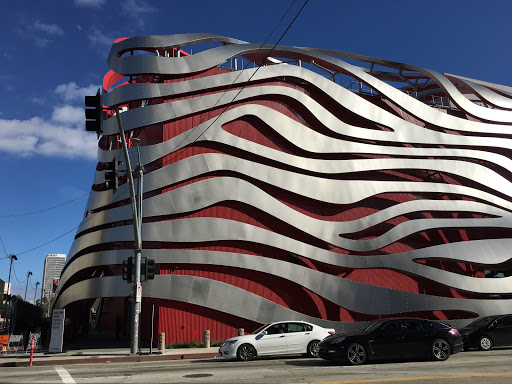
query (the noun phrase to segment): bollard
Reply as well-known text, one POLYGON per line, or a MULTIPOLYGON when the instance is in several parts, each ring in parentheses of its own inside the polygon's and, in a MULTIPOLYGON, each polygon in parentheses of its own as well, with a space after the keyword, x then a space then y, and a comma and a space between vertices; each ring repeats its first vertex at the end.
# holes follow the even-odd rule
POLYGON ((239 328, 238 331, 238 336, 243 336, 244 334, 244 328, 239 328))
POLYGON ((165 350, 165 333, 159 333, 158 342, 158 350, 161 351, 165 350))
POLYGON ((34 338, 32 335, 31 340, 31 348, 30 357, 30 361, 29 365, 32 366, 33 362, 34 343, 34 338))
POLYGON ((209 330, 205 330, 204 333, 204 347, 206 348, 210 348, 210 332, 209 330))

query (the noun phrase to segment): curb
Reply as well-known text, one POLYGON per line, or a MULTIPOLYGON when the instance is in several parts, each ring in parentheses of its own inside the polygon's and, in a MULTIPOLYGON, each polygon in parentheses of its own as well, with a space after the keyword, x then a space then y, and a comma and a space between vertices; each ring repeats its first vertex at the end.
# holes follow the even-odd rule
MULTIPOLYGON (((153 355, 121 356, 108 357, 80 358, 60 359, 34 360, 32 365, 35 366, 61 365, 80 364, 112 363, 134 362, 149 361, 177 360, 186 359, 197 359, 218 357, 219 353, 195 353, 191 354, 172 355, 174 354, 153 355)), ((0 367, 25 367, 29 366, 29 361, 9 361, 11 362, 0 363, 0 367)))

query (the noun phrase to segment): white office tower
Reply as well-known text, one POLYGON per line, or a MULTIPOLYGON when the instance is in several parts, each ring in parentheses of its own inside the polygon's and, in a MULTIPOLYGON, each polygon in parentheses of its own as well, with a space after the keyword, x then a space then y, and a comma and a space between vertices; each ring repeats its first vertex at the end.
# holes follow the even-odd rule
POLYGON ((50 302, 50 298, 54 293, 54 281, 57 281, 57 284, 66 261, 66 254, 48 254, 45 259, 43 277, 41 298, 46 297, 50 302))

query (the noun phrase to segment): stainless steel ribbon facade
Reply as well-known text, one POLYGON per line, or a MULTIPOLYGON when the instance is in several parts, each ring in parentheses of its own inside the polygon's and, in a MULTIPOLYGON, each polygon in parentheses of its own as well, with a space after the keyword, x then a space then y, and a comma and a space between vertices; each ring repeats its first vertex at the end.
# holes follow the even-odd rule
MULTIPOLYGON (((411 315, 449 320, 460 325, 477 316, 512 312, 511 244, 512 235, 512 88, 374 58, 330 50, 254 44, 206 33, 165 36, 144 36, 115 41, 107 61, 112 70, 105 78, 103 98, 106 107, 123 106, 121 116, 128 138, 137 137, 141 140, 140 154, 144 165, 143 256, 155 259, 161 273, 143 285, 145 302, 199 316, 206 330, 214 320, 224 324, 212 338, 230 336, 233 328, 286 319, 302 319, 341 330, 354 328, 362 322, 385 316, 411 315)), ((76 235, 59 287, 57 307, 64 307, 101 297, 124 301, 131 289, 121 278, 121 263, 133 253, 133 234, 127 182, 114 193, 103 188, 103 163, 122 159, 115 116, 106 119, 98 153, 99 164, 84 218, 76 235)), ((166 312, 161 310, 158 331, 173 334, 172 326, 163 320, 166 312)), ((132 165, 137 161, 136 147, 129 148, 132 165)))

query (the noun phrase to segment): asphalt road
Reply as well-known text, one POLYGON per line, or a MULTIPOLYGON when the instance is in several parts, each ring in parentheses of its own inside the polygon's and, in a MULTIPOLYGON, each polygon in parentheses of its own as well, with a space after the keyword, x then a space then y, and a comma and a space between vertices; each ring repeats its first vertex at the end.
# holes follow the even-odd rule
POLYGON ((139 383, 267 383, 392 383, 436 383, 449 384, 475 383, 512 384, 512 349, 502 349, 487 352, 473 351, 461 353, 451 356, 446 362, 420 361, 394 362, 384 362, 356 367, 342 366, 319 359, 296 357, 258 359, 250 362, 240 362, 221 359, 183 360, 133 363, 91 364, 38 367, 17 367, 0 369, 0 383, 139 383))

